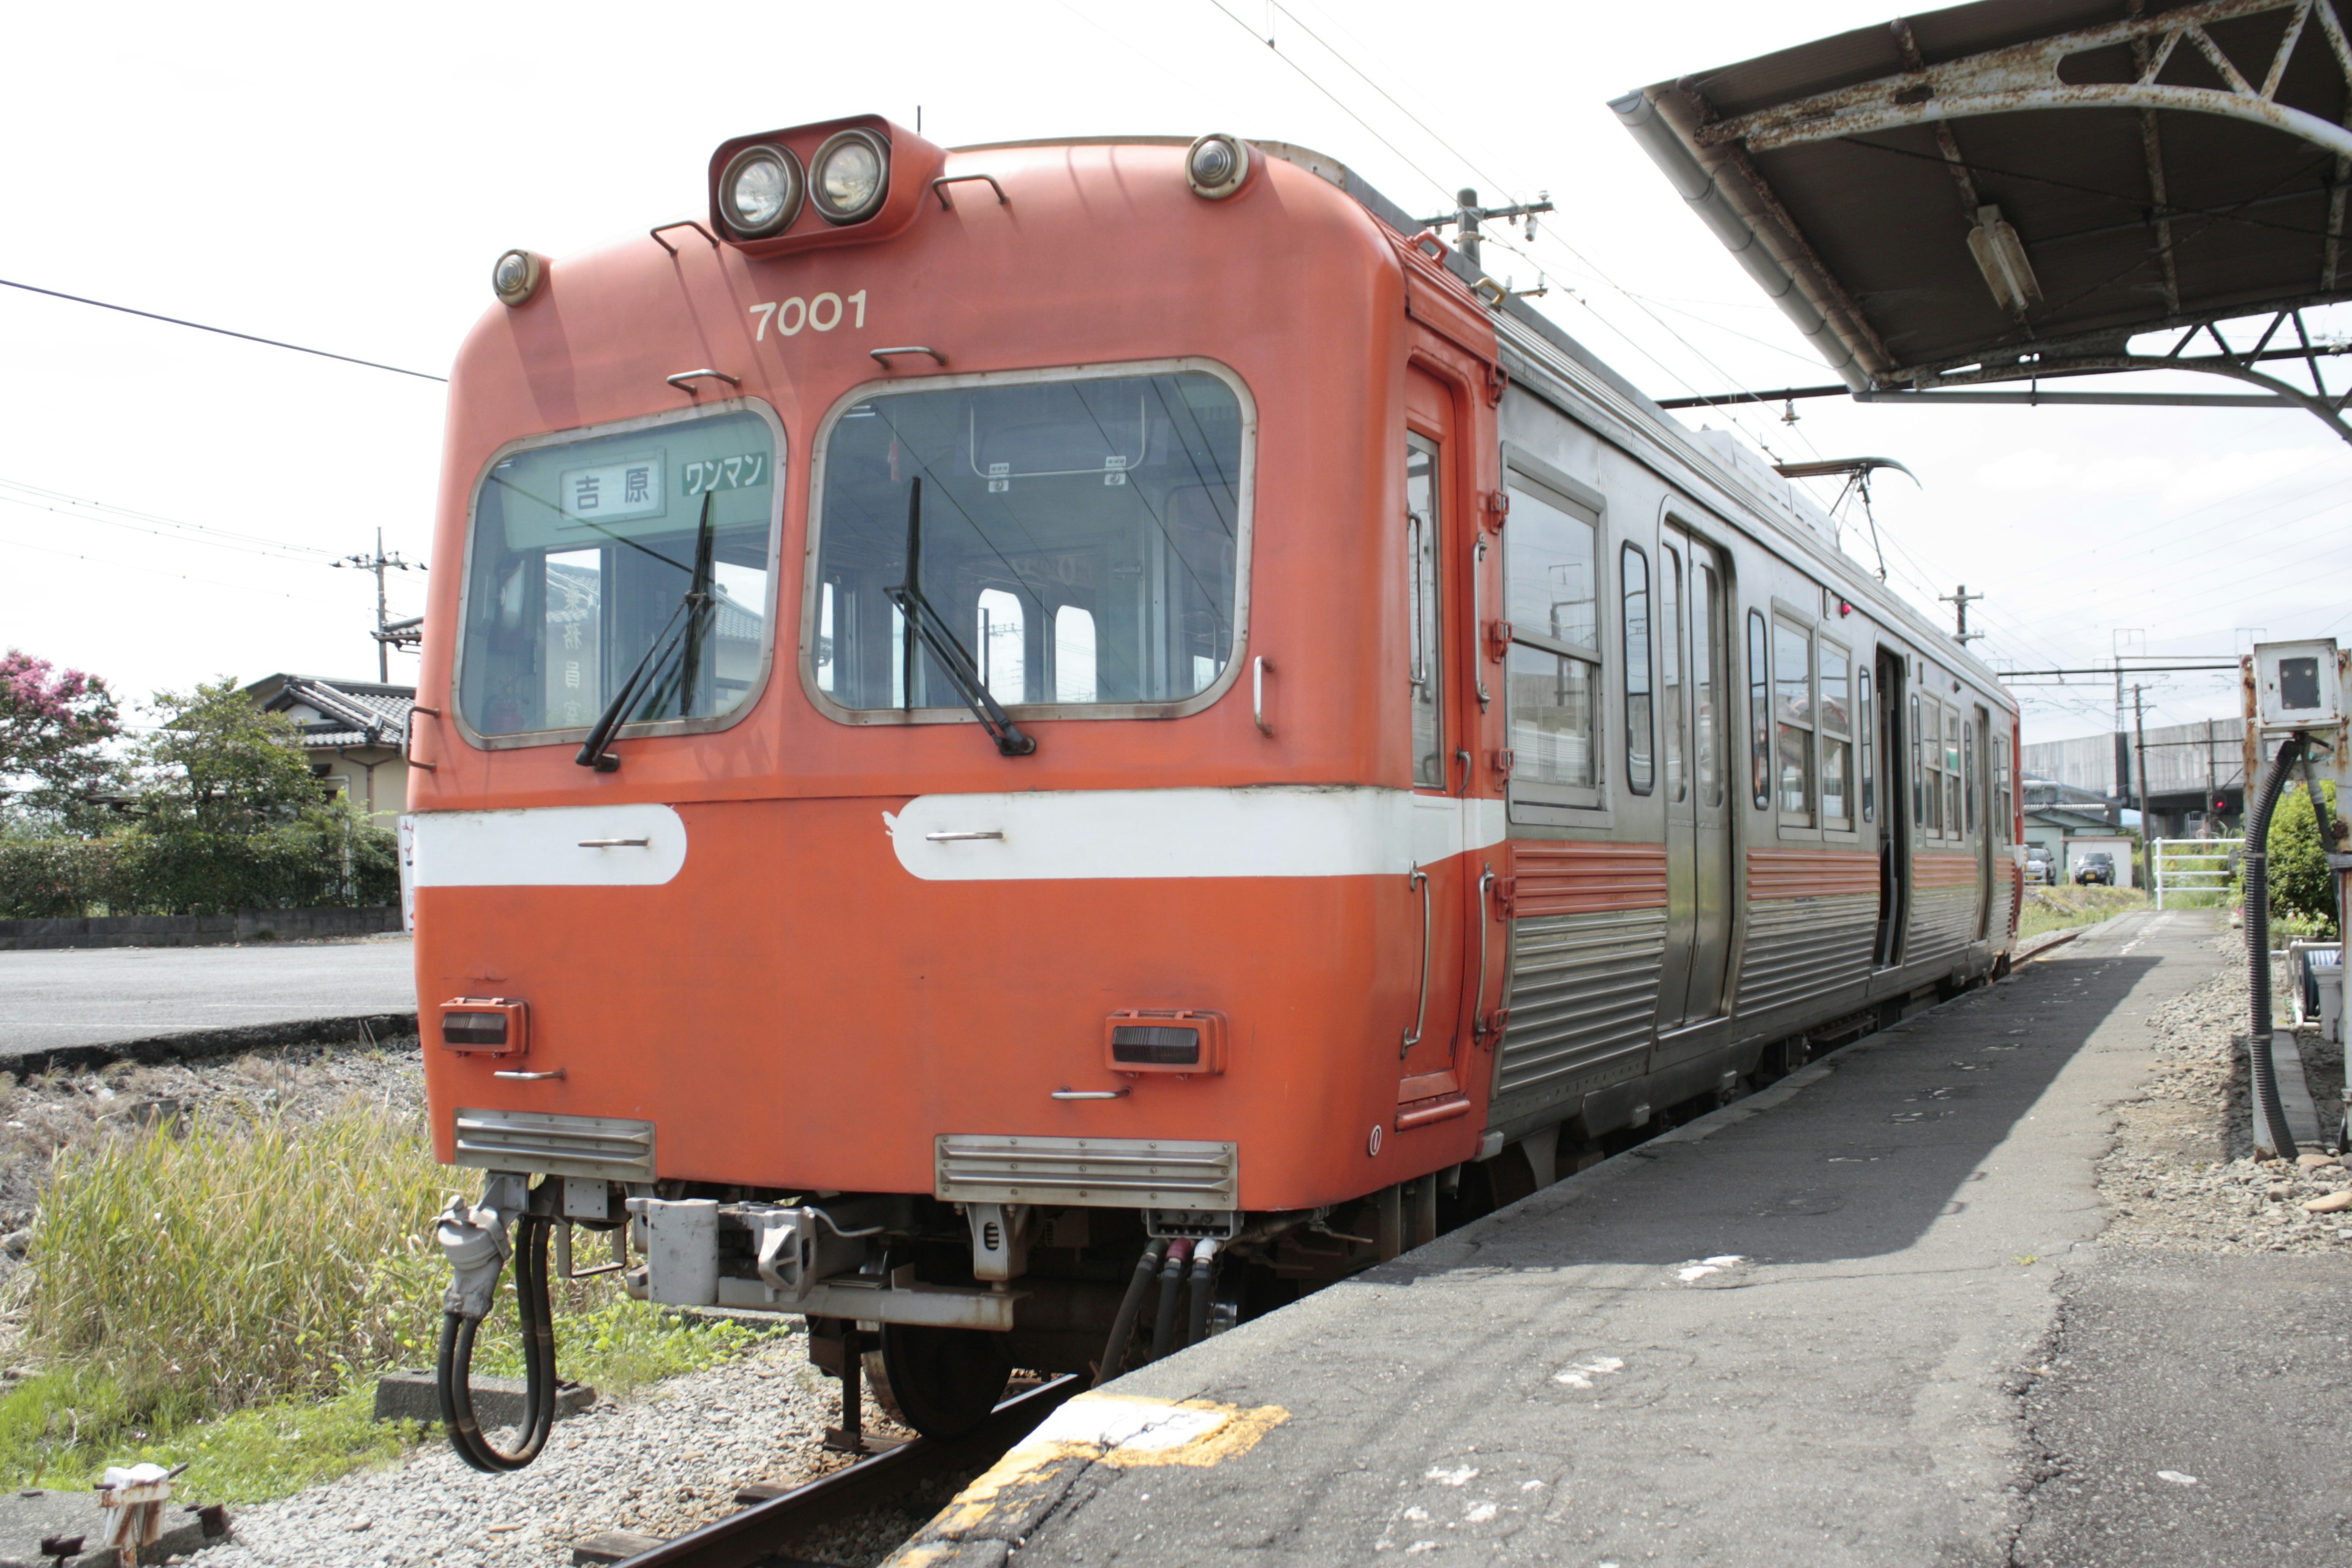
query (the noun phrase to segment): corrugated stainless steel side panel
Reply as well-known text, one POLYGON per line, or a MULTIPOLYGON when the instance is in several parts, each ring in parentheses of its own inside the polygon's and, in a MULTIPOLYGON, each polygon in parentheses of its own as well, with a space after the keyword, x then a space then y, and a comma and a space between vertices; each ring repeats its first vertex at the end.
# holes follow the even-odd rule
POLYGON ((940 1135, 935 1142, 935 1194, 943 1201, 1232 1211, 1238 1207, 1237 1145, 1233 1142, 998 1135, 940 1135))
POLYGON ((1506 1095, 1646 1047, 1653 1037, 1666 928, 1664 910, 1524 918, 1513 922, 1510 1014, 1500 1053, 1496 1097, 1506 1095))
POLYGON ((1864 981, 1870 973, 1879 903, 1876 894, 1752 901, 1748 907, 1748 931, 1737 991, 1736 1014, 1744 1016, 1839 990, 1864 981))
POLYGON ((1974 939, 1979 895, 1974 884, 1919 890, 1914 896, 1909 937, 1906 949, 1906 964, 1944 958, 1960 951, 1974 939))
POLYGON ((652 1183, 656 1178, 656 1124, 650 1121, 510 1110, 460 1109, 454 1111, 454 1164, 464 1167, 594 1178, 628 1183, 652 1183))

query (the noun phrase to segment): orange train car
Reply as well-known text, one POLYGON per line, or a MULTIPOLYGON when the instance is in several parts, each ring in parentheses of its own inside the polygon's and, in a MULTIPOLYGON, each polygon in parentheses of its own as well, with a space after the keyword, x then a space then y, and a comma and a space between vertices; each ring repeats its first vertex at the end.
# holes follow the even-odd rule
POLYGON ((2021 881, 2014 706, 1989 671, 1855 567, 1821 512, 1726 437, 1688 430, 1334 161, 1277 142, 1091 138, 944 150, 881 118, 739 137, 712 154, 708 215, 560 262, 511 251, 453 374, 436 559, 411 757, 416 963, 436 1146, 488 1178, 441 1226, 457 1271, 442 1365, 452 1432, 486 1468, 528 1461, 469 1430, 470 1338, 511 1250, 527 1324, 543 1309, 550 1234, 609 1230, 631 1289, 654 1300, 806 1316, 818 1360, 853 1381, 866 1364, 919 1430, 968 1428, 1020 1366, 1110 1374, 1381 1258, 1872 1026, 1891 1005, 1992 973, 2011 946, 2021 881))

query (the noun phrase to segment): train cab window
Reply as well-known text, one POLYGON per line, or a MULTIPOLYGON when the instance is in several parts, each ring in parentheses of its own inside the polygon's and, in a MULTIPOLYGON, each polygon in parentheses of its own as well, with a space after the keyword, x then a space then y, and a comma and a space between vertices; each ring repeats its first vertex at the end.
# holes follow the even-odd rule
POLYGON ((1628 787, 1635 794, 1649 795, 1654 787, 1654 726, 1652 692, 1649 570, 1646 557, 1638 547, 1628 542, 1621 551, 1622 629, 1624 654, 1623 686, 1627 731, 1625 746, 1628 787))
POLYGON ((1202 368, 929 378, 875 392, 835 412, 825 431, 814 500, 817 629, 809 684, 847 715, 889 710, 936 721, 968 716, 954 676, 919 638, 910 641, 893 595, 915 590, 943 623, 999 702, 1078 708, 1072 716, 1148 717, 1189 710, 1226 676, 1234 657, 1254 422, 1236 383, 1202 368))
POLYGON ((1514 798, 1551 805, 1590 806, 1600 805, 1600 626, 1597 584, 1597 520, 1549 490, 1539 490, 1514 475, 1508 526, 1504 531, 1506 617, 1512 630, 1505 681, 1514 798))
POLYGON ((1813 750, 1815 713, 1812 688, 1812 639, 1811 632, 1776 616, 1773 625, 1772 668, 1775 779, 1778 814, 1782 826, 1811 826, 1813 822, 1814 779, 1813 750))
POLYGON ((1748 664, 1749 678, 1749 701, 1752 800, 1756 810, 1769 810, 1771 803, 1771 755, 1768 647, 1764 618, 1760 611, 1750 610, 1748 618, 1748 664))
POLYGON ((1849 650, 1824 637, 1819 639, 1819 692, 1820 795, 1822 826, 1829 829, 1850 830, 1853 825, 1854 805, 1851 795, 1853 741, 1853 711, 1851 690, 1852 665, 1849 650))
POLYGON ((1405 465, 1409 685, 1411 691, 1414 787, 1442 789, 1447 787, 1447 763, 1442 741, 1443 644, 1439 575, 1438 452, 1435 444, 1421 437, 1408 435, 1405 465))
POLYGON ((1874 765, 1877 712, 1874 700, 1867 647, 1856 672, 1858 693, 1855 721, 1859 761, 1859 795, 1861 814, 1864 822, 1875 820, 1878 783, 1874 765))
POLYGON ((1091 703, 1097 700, 1095 622, 1091 613, 1079 605, 1066 604, 1056 608, 1054 624, 1055 701, 1065 703, 1091 703))
POLYGON ((540 440, 495 458, 478 485, 471 521, 457 663, 458 714, 474 734, 493 743, 552 743, 589 731, 643 665, 644 671, 622 722, 679 729, 714 728, 743 711, 767 668, 782 433, 765 412, 744 409, 637 420, 610 430, 540 440))

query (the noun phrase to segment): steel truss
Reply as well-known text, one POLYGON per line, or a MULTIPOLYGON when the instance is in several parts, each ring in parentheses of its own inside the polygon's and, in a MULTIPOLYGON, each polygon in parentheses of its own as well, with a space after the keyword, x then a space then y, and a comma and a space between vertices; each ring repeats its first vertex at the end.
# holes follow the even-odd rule
MULTIPOLYGON (((1891 403, 1944 389, 2125 372, 2191 370, 2227 377, 2263 390, 2267 397, 2046 393, 1978 395, 1988 401, 2273 404, 2303 407, 2352 444, 2352 390, 2330 392, 2321 373, 2322 359, 2352 351, 2352 345, 2314 342, 2301 310, 2338 300, 2347 188, 2352 188, 2352 126, 2279 100, 2278 91, 2299 44, 2315 28, 2352 103, 2352 44, 2332 0, 2213 0, 2207 4, 2126 19, 1933 65, 1924 62, 1906 23, 1892 24, 1909 69, 1696 128, 1695 141, 1744 163, 1747 155, 1906 127, 1931 126, 1971 223, 1979 205, 1972 171, 1953 137, 1949 122, 1986 115, 2078 109, 2137 110, 2152 207, 2149 226, 2170 311, 2167 319, 2131 331, 2033 342, 2010 358, 1986 356, 1896 371, 1857 396, 1891 403), (2172 225, 2176 218, 2210 216, 2173 208, 2168 202, 2156 113, 2159 110, 2213 115, 2255 123, 2292 135, 2336 155, 2320 278, 2310 296, 2247 312, 2182 315, 2173 257, 2172 225), (2208 34, 2211 25, 2285 12, 2284 29, 2258 80, 2240 68, 2208 34), (2137 73, 2130 82, 2068 83, 2061 68, 2071 58, 2129 46, 2137 73), (2224 85, 2206 88, 2158 79, 2184 47, 2203 59, 2224 85), (2272 316, 2252 349, 2233 348, 2218 329, 2221 321, 2258 318, 2272 316), (2129 338, 2176 330, 2181 335, 2164 354, 2133 353, 2129 338), (2301 362, 2312 379, 2309 390, 2257 366, 2277 361, 2301 362), (2191 353, 2202 337, 2213 352, 2191 353), (2292 343, 2273 345, 2291 327, 2292 343)), ((2021 300, 2003 302, 2029 333, 2021 300)), ((1773 400, 1816 391, 1810 388, 1770 395, 1773 400)))

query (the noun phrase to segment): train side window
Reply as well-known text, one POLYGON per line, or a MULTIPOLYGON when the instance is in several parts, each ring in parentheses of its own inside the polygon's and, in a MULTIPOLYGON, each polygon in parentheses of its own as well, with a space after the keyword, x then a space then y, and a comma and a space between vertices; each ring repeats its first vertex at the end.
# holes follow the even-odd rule
POLYGON ((1848 830, 1853 826, 1853 805, 1851 795, 1853 712, 1851 697, 1852 663, 1849 650, 1824 637, 1819 640, 1819 673, 1820 797, 1823 827, 1848 830))
POLYGON ((1961 773, 1965 829, 1969 835, 1976 834, 1979 826, 1976 776, 1977 737, 1973 720, 1963 724, 1963 766, 1961 773))
POLYGON ((1013 594, 1000 588, 988 588, 977 594, 975 649, 982 683, 1003 703, 1027 701, 1025 616, 1023 605, 1013 594))
POLYGON ((1721 658, 1715 636, 1721 590, 1716 568, 1701 558, 1693 575, 1691 614, 1692 637, 1691 677, 1695 689, 1695 731, 1694 759, 1700 805, 1717 808, 1724 804, 1724 744, 1717 695, 1722 684, 1721 658))
MULTIPOLYGON (((1916 690, 1912 698, 1912 825, 1915 830, 1927 830, 1927 744, 1922 739, 1921 697, 1916 690)), ((1936 706, 1929 702, 1926 711, 1932 716, 1936 706)))
POLYGON ((1874 764, 1875 755, 1876 711, 1874 701, 1869 652, 1866 646, 1856 672, 1858 693, 1856 719, 1860 779, 1858 790, 1863 820, 1867 823, 1875 819, 1877 780, 1874 764))
POLYGON ((1768 648, 1764 618, 1760 611, 1750 610, 1748 619, 1748 667, 1752 800, 1756 810, 1769 809, 1770 803, 1771 763, 1768 648))
POLYGON ((1678 802, 1687 797, 1688 788, 1685 761, 1685 722, 1682 666, 1683 616, 1681 586, 1682 564, 1679 552, 1662 542, 1660 549, 1658 593, 1658 643, 1660 712, 1666 798, 1678 802))
POLYGON ((1514 797, 1535 803, 1588 807, 1600 805, 1601 709, 1601 656, 1597 577, 1597 520, 1574 510, 1548 490, 1539 491, 1513 476, 1509 527, 1504 531, 1506 619, 1511 631, 1505 685, 1514 797))
POLYGON ((1996 733, 1994 740, 1995 835, 1998 842, 2011 843, 2013 825, 2012 785, 2010 772, 2009 737, 1996 733))
POLYGON ((1943 784, 1944 803, 1944 823, 1947 837, 1958 838, 1964 836, 1958 791, 1960 770, 1960 721, 1958 710, 1946 706, 1944 710, 1943 784))
POLYGON ((1624 644, 1623 686, 1626 717, 1626 761, 1628 787, 1635 794, 1647 795, 1653 790, 1654 729, 1652 693, 1649 570, 1646 555, 1636 546, 1628 542, 1621 551, 1622 629, 1624 644))
POLYGON ((1405 459, 1407 586, 1410 627, 1408 683, 1411 690, 1414 787, 1442 789, 1447 786, 1447 763, 1442 742, 1443 669, 1439 581, 1438 452, 1435 443, 1416 435, 1408 435, 1405 459))
POLYGON ((1813 697, 1812 640, 1811 632, 1776 616, 1773 625, 1773 691, 1774 757, 1779 817, 1783 826, 1809 826, 1813 825, 1815 710, 1813 697))

